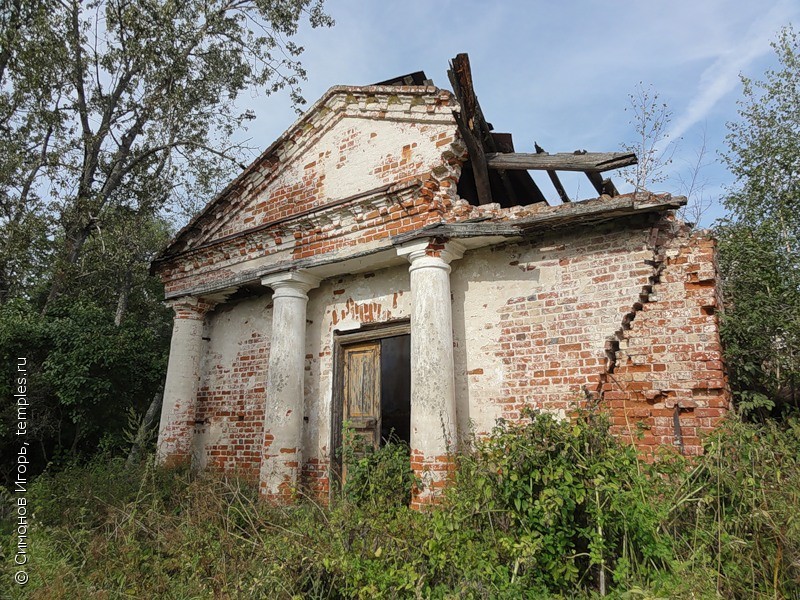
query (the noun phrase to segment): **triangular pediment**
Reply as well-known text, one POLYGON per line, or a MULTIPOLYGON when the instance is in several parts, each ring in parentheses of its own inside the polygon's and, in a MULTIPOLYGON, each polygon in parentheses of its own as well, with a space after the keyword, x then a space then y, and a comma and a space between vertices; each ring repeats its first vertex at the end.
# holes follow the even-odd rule
POLYGON ((339 86, 329 91, 178 234, 161 257, 169 256, 275 224, 279 224, 338 203, 343 199, 372 191, 391 184, 428 173, 441 164, 445 140, 452 141, 456 126, 452 116, 453 102, 451 93, 429 86, 374 86, 354 88, 339 86))

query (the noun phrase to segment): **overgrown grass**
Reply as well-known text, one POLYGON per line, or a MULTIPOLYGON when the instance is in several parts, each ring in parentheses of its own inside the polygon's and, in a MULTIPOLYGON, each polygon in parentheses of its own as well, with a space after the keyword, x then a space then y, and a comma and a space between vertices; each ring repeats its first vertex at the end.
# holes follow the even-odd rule
MULTIPOLYGON (((752 598, 797 598, 800 594, 800 467, 800 425, 796 420, 759 426, 730 422, 708 443, 706 455, 693 463, 674 456, 651 464, 640 462, 634 451, 609 435, 605 422, 598 415, 582 414, 568 422, 537 414, 524 424, 500 424, 491 436, 458 458, 456 478, 441 506, 425 514, 410 511, 399 501, 378 502, 376 480, 361 472, 358 481, 370 483, 349 488, 327 508, 307 498, 290 507, 273 507, 259 500, 256 488, 233 477, 161 471, 145 465, 129 470, 118 460, 97 461, 39 477, 29 493, 34 512, 30 543, 30 581, 24 589, 11 585, 12 597, 48 598, 594 598, 603 590, 617 598, 752 598)), ((408 487, 402 449, 390 448, 362 461, 360 467, 397 475, 397 497, 405 497, 408 487)), ((6 529, 2 578, 10 582, 14 537, 6 529)))

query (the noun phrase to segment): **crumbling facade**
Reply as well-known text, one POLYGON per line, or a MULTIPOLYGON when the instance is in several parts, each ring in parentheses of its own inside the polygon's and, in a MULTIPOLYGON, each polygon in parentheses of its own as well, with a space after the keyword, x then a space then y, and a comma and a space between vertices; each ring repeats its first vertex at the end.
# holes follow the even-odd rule
POLYGON ((375 445, 393 435, 410 443, 412 465, 424 484, 414 495, 415 506, 430 501, 447 478, 452 456, 464 434, 489 432, 498 418, 517 419, 525 406, 562 414, 589 398, 611 411, 615 431, 648 452, 664 444, 691 455, 701 451, 700 436, 714 428, 729 406, 718 331, 714 242, 701 234, 691 234, 672 214, 685 200, 666 196, 599 195, 597 199, 552 205, 525 194, 527 181, 496 178, 491 154, 482 167, 465 139, 464 111, 452 92, 415 82, 411 84, 332 88, 182 231, 153 265, 163 281, 175 318, 158 445, 158 458, 166 464, 191 460, 196 466, 235 470, 258 480, 265 496, 288 500, 300 484, 323 498, 343 475, 338 455, 344 422, 375 445), (482 203, 474 192, 488 163, 500 201, 482 203))

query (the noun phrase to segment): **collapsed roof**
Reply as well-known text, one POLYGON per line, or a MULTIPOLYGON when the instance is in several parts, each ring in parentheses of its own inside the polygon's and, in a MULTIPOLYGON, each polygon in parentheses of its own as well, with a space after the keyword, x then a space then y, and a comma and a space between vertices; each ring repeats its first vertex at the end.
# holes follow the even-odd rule
MULTIPOLYGON (((364 87, 337 86, 331 89, 316 103, 285 133, 267 149, 176 235, 175 239, 155 260, 153 266, 198 247, 195 234, 225 206, 232 203, 247 185, 248 178, 259 169, 270 170, 282 145, 289 144, 308 123, 309 116, 320 110, 332 95, 360 91, 379 93, 391 86, 398 86, 398 90, 420 94, 445 95, 466 151, 457 188, 458 197, 479 209, 498 206, 502 209, 524 206, 547 208, 551 206, 544 193, 528 171, 545 171, 562 205, 570 204, 570 200, 558 175, 559 171, 584 173, 601 199, 617 198, 619 194, 612 181, 604 176, 606 172, 635 164, 637 160, 633 153, 576 151, 572 153, 549 154, 536 144, 534 153, 515 152, 511 134, 494 132, 491 124, 486 121, 474 90, 469 59, 466 54, 459 54, 452 61, 448 73, 453 89, 452 95, 437 89, 421 70, 364 87)), ((620 199, 613 207, 607 203, 596 204, 589 212, 597 218, 615 218, 623 205, 648 210, 665 210, 682 201, 662 198, 658 201, 635 202, 633 198, 620 199)), ((554 206, 554 224, 561 221, 570 222, 584 210, 568 210, 566 206, 554 206)), ((496 217, 485 216, 479 219, 497 221, 496 217)), ((329 199, 332 204, 343 200, 329 199)), ((478 211, 487 214, 493 211, 478 211)))

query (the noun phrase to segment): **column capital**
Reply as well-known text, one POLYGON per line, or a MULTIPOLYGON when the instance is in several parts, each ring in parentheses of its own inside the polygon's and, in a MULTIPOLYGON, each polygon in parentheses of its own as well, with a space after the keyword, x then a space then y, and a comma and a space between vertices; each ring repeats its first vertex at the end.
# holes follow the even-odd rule
POLYGON ((411 264, 410 271, 420 268, 431 267, 444 269, 449 272, 450 268, 449 264, 454 260, 460 259, 467 248, 459 242, 451 240, 443 241, 436 238, 427 238, 402 244, 396 248, 398 256, 405 256, 411 264))
POLYGON ((175 311, 174 319, 183 319, 202 320, 207 312, 213 309, 217 302, 194 296, 183 296, 178 298, 166 301, 165 304, 175 311))
POLYGON ((272 297, 291 297, 307 299, 307 292, 319 285, 322 279, 304 270, 297 270, 293 271, 287 271, 263 277, 261 281, 262 285, 272 288, 274 293, 272 297))
POLYGON ((232 287, 201 295, 200 299, 204 302, 213 306, 224 303, 233 295, 238 291, 238 287, 232 287))

